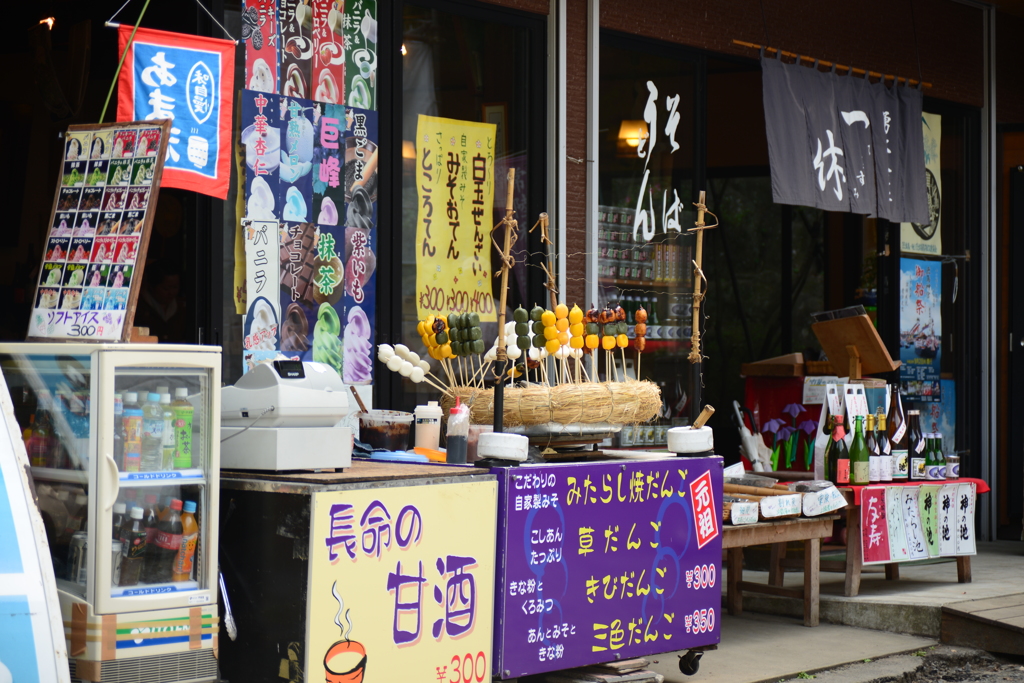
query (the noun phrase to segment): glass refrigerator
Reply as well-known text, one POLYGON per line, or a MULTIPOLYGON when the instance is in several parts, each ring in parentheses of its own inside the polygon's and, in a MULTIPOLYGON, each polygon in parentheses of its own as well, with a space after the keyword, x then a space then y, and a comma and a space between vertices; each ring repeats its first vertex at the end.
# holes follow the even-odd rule
POLYGON ((0 362, 26 446, 58 586, 73 681, 179 683, 217 680, 216 655, 219 622, 217 604, 220 380, 221 352, 219 347, 134 344, 44 344, 16 343, 0 345, 0 362))

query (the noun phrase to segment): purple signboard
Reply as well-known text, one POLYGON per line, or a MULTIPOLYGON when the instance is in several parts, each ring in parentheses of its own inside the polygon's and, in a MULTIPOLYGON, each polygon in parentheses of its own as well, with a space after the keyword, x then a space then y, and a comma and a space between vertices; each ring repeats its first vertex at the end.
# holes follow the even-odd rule
POLYGON ((563 464, 493 469, 499 478, 499 523, 494 664, 495 678, 510 678, 714 644, 720 641, 719 622, 721 600, 722 458, 710 457, 634 462, 563 464))

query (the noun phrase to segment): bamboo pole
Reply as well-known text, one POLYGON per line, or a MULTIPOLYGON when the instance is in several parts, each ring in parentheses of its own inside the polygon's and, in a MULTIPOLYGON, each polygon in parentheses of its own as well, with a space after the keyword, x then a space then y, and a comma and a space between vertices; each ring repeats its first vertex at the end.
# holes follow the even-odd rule
POLYGON ((493 431, 499 433, 503 431, 503 416, 504 378, 507 366, 506 341, 505 329, 509 271, 510 269, 512 233, 514 229, 513 208, 515 168, 509 168, 507 175, 507 185, 506 208, 505 216, 501 224, 504 228, 503 248, 501 254, 502 263, 501 267, 500 302, 498 318, 498 347, 496 352, 498 368, 497 372, 500 379, 495 387, 494 398, 494 420, 493 431))
POLYGON ((792 495, 794 492, 786 490, 785 491, 772 488, 739 485, 740 484, 723 484, 723 492, 731 495, 742 494, 756 496, 769 496, 792 495))

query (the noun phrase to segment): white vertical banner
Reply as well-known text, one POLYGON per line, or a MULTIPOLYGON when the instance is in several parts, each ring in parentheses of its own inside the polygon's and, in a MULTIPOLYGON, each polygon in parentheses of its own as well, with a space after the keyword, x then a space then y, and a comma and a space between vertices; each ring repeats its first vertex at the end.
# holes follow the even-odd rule
POLYGON ((955 541, 956 555, 976 555, 975 521, 976 485, 972 483, 964 483, 956 486, 955 509, 955 530, 954 537, 955 541))
POLYGON ((901 504, 901 487, 886 487, 885 491, 886 501, 886 513, 889 529, 890 559, 894 562, 904 561, 910 558, 910 551, 901 504))
POLYGON ((243 370, 248 371, 257 363, 274 358, 280 346, 280 331, 281 311, 279 291, 280 281, 280 239, 277 221, 255 220, 245 219, 243 225, 246 272, 246 312, 243 331, 243 370))
POLYGON ((929 558, 925 536, 921 521, 919 506, 919 487, 901 487, 901 507, 904 519, 904 525, 909 548, 909 559, 914 560, 929 558))

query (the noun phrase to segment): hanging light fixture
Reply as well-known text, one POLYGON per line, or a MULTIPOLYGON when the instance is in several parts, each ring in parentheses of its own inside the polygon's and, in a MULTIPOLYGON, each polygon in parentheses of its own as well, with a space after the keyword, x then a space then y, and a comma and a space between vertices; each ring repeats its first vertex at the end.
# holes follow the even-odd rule
POLYGON ((646 139, 649 134, 647 123, 641 120, 623 120, 620 125, 618 136, 619 141, 623 142, 630 147, 635 148, 639 146, 640 141, 646 139))

